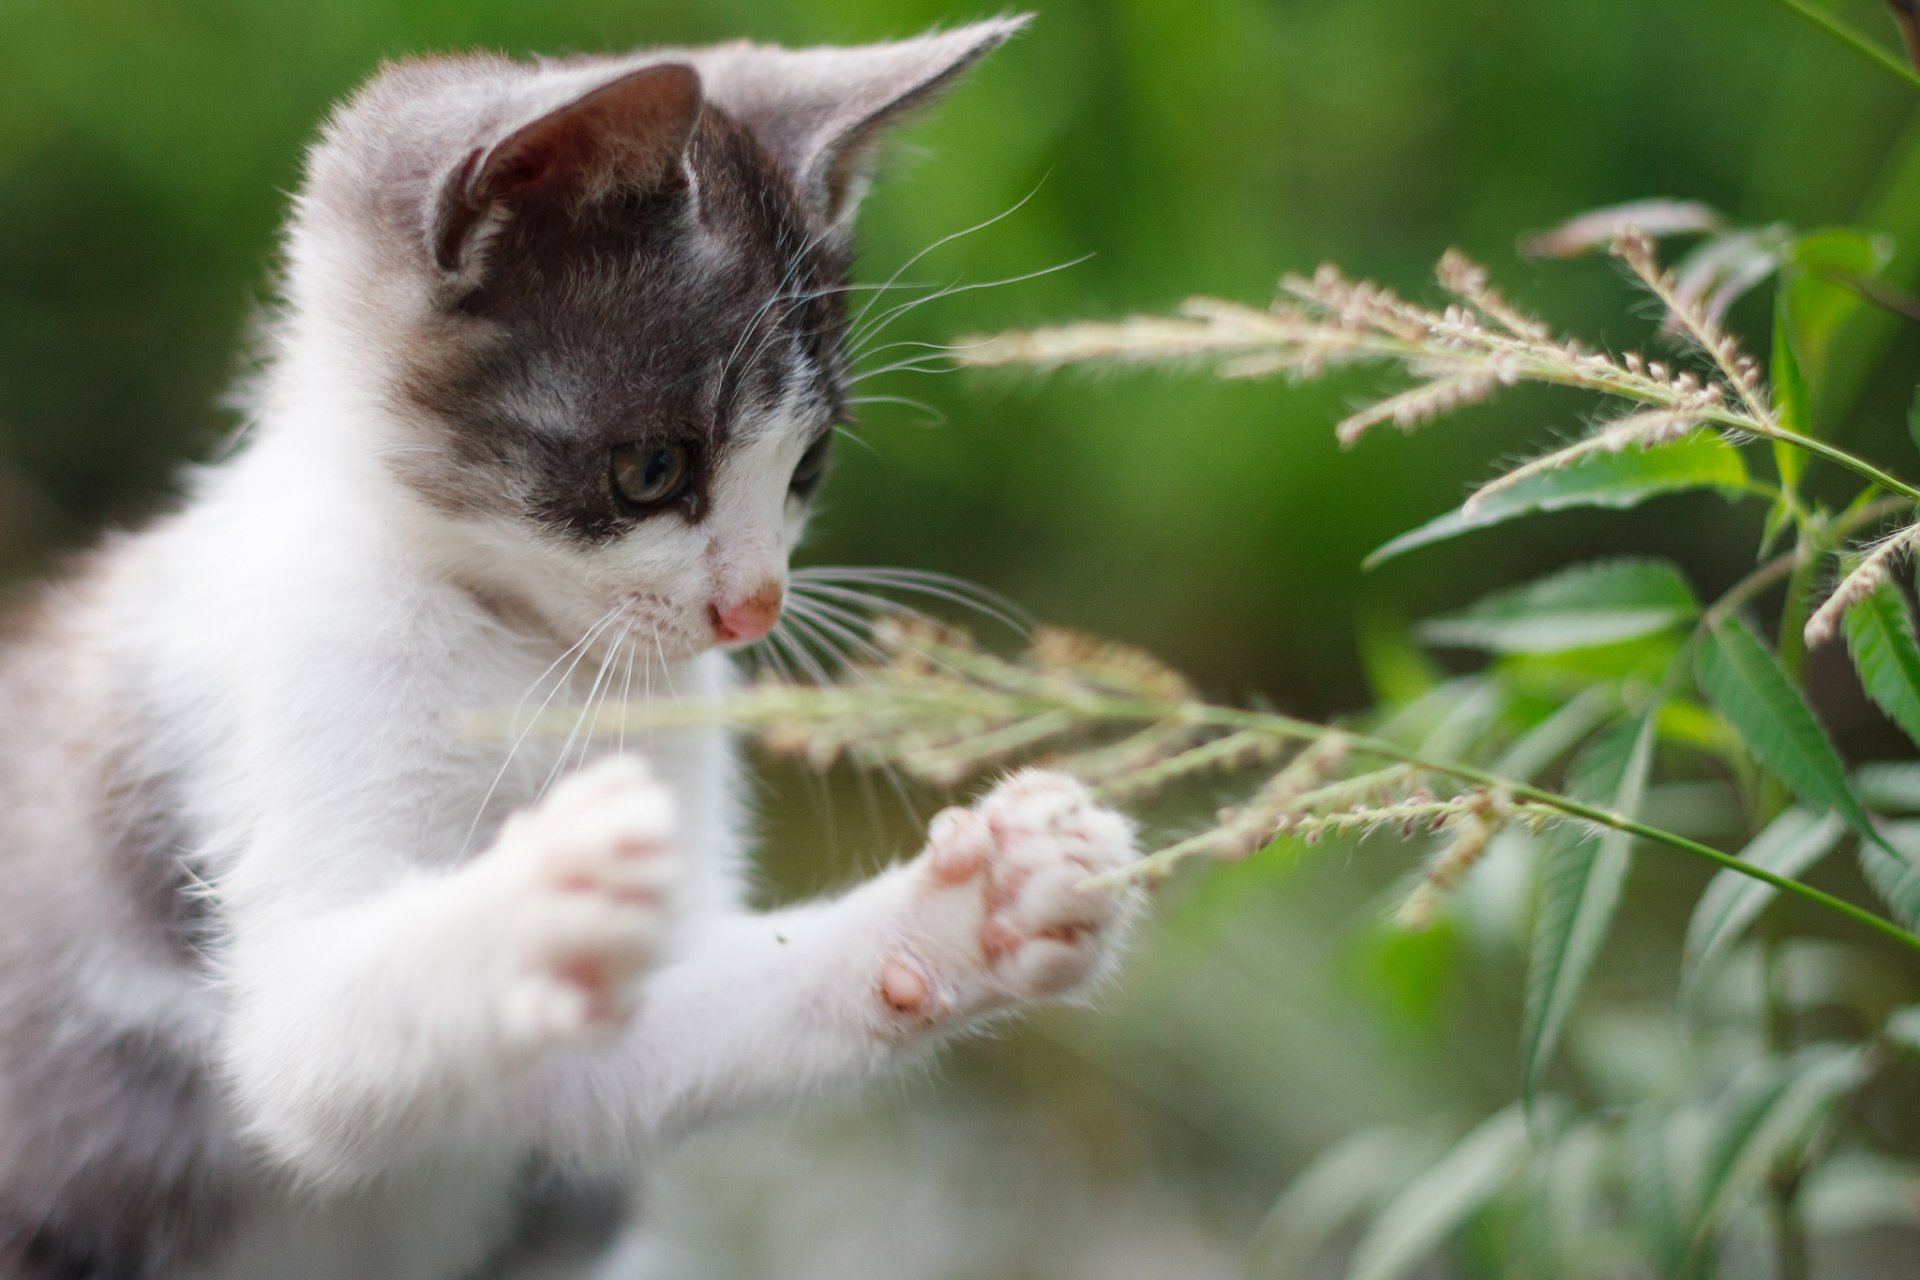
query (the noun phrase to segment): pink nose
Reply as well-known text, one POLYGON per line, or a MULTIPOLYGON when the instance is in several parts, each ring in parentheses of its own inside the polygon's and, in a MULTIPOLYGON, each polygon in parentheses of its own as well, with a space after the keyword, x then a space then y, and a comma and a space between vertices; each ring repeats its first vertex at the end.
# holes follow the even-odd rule
POLYGON ((722 643, 740 643, 758 639, 771 631, 780 614, 784 591, 778 581, 768 581, 751 595, 731 604, 711 603, 707 614, 715 637, 722 643))

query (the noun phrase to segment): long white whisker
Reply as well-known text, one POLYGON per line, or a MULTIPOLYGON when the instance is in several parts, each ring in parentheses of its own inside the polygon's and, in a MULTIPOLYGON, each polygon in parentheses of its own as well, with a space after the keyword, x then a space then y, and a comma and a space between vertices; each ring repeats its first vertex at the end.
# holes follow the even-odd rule
POLYGON ((595 639, 618 618, 621 610, 617 607, 600 616, 574 644, 569 646, 537 676, 517 705, 509 722, 509 733, 516 729, 520 712, 532 695, 551 673, 572 655, 572 660, 525 726, 519 728, 502 763, 480 801, 463 841, 463 851, 468 850, 491 801, 512 765, 520 748, 535 728, 553 700, 567 683, 595 639))
POLYGON ((936 292, 898 304, 883 313, 850 339, 851 352, 856 358, 865 352, 868 345, 900 318, 921 306, 959 294, 1017 284, 1069 269, 1090 260, 1093 254, 1090 253, 1026 273, 990 280, 955 284, 936 292))
POLYGON ((1018 605, 988 589, 949 575, 909 570, 891 570, 878 567, 850 566, 800 570, 791 575, 794 581, 845 600, 881 608, 904 609, 908 607, 861 589, 854 584, 864 584, 945 601, 996 622, 1023 636, 1030 634, 1034 622, 1018 605))
MULTIPOLYGON (((834 655, 843 668, 850 669, 855 679, 869 687, 875 685, 870 676, 846 661, 845 656, 834 649, 830 639, 823 638, 818 621, 807 616, 804 611, 792 613, 792 625, 800 635, 810 637, 813 643, 834 655)), ((891 764, 879 761, 877 768, 910 820, 918 825, 921 818, 897 769, 891 764)), ((869 805, 872 819, 879 826, 877 802, 870 785, 863 780, 862 785, 869 805)), ((821 684, 828 684, 818 662, 809 659, 808 664, 821 684)), ((863 768, 858 775, 864 780, 868 771, 863 768)), ((796 657, 801 652, 796 644, 796 657)), ((863 735, 870 741, 872 735, 863 735)))
MULTIPOLYGON (((894 404, 920 411, 926 415, 931 426, 942 426, 949 420, 944 412, 925 402, 911 397, 896 395, 867 395, 849 397, 847 403, 852 405, 894 404)), ((865 443, 841 428, 839 434, 846 435, 864 445, 865 443)))
POLYGON ((1049 175, 1045 173, 1033 188, 1007 209, 983 221, 937 239, 903 262, 887 280, 882 290, 874 296, 854 319, 852 327, 857 331, 863 327, 873 306, 884 293, 886 288, 892 286, 909 269, 941 247, 992 226, 1017 212, 1037 194, 1049 175))
MULTIPOLYGON (((587 722, 601 684, 605 678, 612 658, 618 651, 619 637, 603 656, 573 725, 544 781, 537 792, 538 796, 544 797, 564 771, 574 743, 582 728, 587 722)), ((590 744, 592 734, 589 729, 588 740, 590 744)))
POLYGON ((620 701, 621 713, 619 719, 616 752, 624 756, 626 749, 627 721, 631 704, 631 696, 635 661, 637 649, 630 642, 627 647, 624 679, 620 701))

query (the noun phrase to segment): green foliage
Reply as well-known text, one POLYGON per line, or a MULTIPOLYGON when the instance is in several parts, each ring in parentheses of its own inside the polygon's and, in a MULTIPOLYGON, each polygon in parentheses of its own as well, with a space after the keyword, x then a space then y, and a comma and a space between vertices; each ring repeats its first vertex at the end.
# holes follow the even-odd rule
MULTIPOLYGON (((1628 869, 1631 838, 1621 830, 1596 834, 1571 826, 1562 828, 1545 849, 1540 874, 1540 906, 1529 950, 1528 991, 1523 1038, 1523 1079, 1530 1098, 1549 1063, 1611 927, 1628 869)), ((1612 811, 1630 817, 1637 815, 1653 756, 1656 717, 1650 713, 1635 723, 1623 724, 1595 743, 1575 766, 1570 791, 1579 798, 1605 803, 1612 811)))
POLYGON ((1398 1280, 1412 1273, 1442 1240, 1488 1200, 1523 1167, 1528 1148, 1527 1119, 1518 1107, 1510 1107, 1490 1117, 1406 1186, 1375 1217, 1355 1249, 1347 1280, 1398 1280))
POLYGON ((1920 645, 1916 644, 1912 620, 1905 598, 1895 584, 1885 581, 1845 613, 1843 624, 1847 645, 1866 692, 1911 739, 1920 744, 1920 645))
POLYGON ((1478 648, 1507 653, 1555 653, 1616 643, 1660 633, 1694 618, 1699 610, 1690 587, 1672 566, 1656 561, 1614 560, 1578 566, 1528 585, 1499 592, 1468 608, 1422 622, 1418 634, 1429 644, 1478 648))
POLYGON ((1739 453, 1709 439, 1693 439, 1664 446, 1593 455, 1571 466, 1529 478, 1471 508, 1462 507, 1390 540, 1371 554, 1366 563, 1370 568, 1415 549, 1528 515, 1579 508, 1630 509, 1656 496, 1696 489, 1715 489, 1731 497, 1748 487, 1747 471, 1739 453))
MULTIPOLYGON (((1728 869, 1716 874, 1696 904, 1687 929, 1684 957, 1684 982, 1696 989, 1713 971, 1715 966, 1778 895, 1777 888, 1728 869)), ((1782 813, 1738 854, 1743 861, 1796 880, 1837 846, 1846 826, 1834 814, 1816 814, 1795 807, 1782 813)))
POLYGON ((1866 812, 1852 792, 1843 763, 1801 695, 1767 647, 1746 623, 1734 617, 1711 628, 1700 650, 1697 673, 1702 691, 1740 736, 1755 758, 1814 810, 1836 812, 1855 830, 1872 839, 1872 828, 1866 812))
POLYGON ((1811 1045, 1781 1061, 1760 1063, 1742 1076, 1716 1104, 1697 1193, 1693 1198, 1684 1259, 1697 1271, 1709 1260, 1714 1236, 1741 1199, 1753 1192, 1772 1171, 1802 1161, 1835 1104, 1862 1080, 1865 1054, 1854 1046, 1811 1045))

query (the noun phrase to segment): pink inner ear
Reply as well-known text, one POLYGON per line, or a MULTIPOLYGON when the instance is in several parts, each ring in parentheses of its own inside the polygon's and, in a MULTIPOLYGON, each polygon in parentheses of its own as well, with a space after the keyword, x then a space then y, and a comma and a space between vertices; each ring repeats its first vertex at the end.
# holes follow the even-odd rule
POLYGON ((659 184, 676 173, 704 105, 698 73, 685 64, 665 63, 632 71, 525 125, 489 149, 473 151, 451 177, 442 195, 432 242, 435 261, 442 269, 454 272, 473 229, 496 202, 514 200, 536 190, 563 191, 589 198, 616 188, 644 188, 659 184))

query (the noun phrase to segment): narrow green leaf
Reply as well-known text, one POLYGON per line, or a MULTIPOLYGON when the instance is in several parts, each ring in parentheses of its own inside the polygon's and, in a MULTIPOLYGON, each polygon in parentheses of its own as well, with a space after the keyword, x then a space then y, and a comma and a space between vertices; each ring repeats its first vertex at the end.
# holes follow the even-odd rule
POLYGON ((1422 622, 1417 633, 1429 644, 1482 648, 1509 653, 1555 653, 1621 642, 1661 632, 1697 616, 1698 606, 1690 587, 1672 566, 1660 561, 1619 559, 1576 566, 1529 584, 1498 592, 1465 609, 1422 622))
POLYGON ((1911 929, 1920 929, 1920 822, 1880 823, 1878 842, 1861 842, 1858 855, 1863 874, 1896 920, 1911 929))
POLYGON ((1709 1255, 1713 1238, 1739 1201, 1752 1193, 1775 1166, 1796 1157, 1810 1145, 1837 1100, 1860 1082, 1863 1074, 1863 1052, 1856 1046, 1811 1045, 1783 1061, 1764 1063, 1737 1081, 1716 1109, 1715 1136, 1709 1151, 1697 1214, 1691 1227, 1689 1252, 1696 1261, 1709 1255))
POLYGON ((1518 1106, 1509 1106, 1483 1122, 1434 1165, 1413 1180, 1380 1212, 1356 1246, 1347 1280, 1397 1280, 1408 1275, 1463 1222, 1514 1176, 1528 1155, 1528 1134, 1525 1116, 1518 1106))
POLYGON ((1527 1205, 1521 1228, 1523 1256, 1510 1259, 1520 1264, 1508 1274, 1582 1280, 1609 1274, 1604 1262, 1594 1256, 1593 1242, 1617 1211, 1612 1174, 1618 1135, 1603 1121, 1568 1129, 1537 1154, 1526 1180, 1527 1205))
POLYGON ((1700 651, 1697 667, 1699 686, 1721 715, 1730 723, 1756 759, 1815 811, 1835 811, 1855 830, 1870 839, 1876 838, 1866 814, 1851 790, 1843 764, 1803 698, 1751 627, 1737 619, 1728 619, 1712 629, 1700 651))
POLYGON ((1866 303, 1852 286, 1852 281, 1879 278, 1892 257, 1890 240, 1856 228, 1834 227, 1803 233, 1795 238, 1787 250, 1781 286, 1791 298, 1789 313, 1796 355, 1805 380, 1816 392, 1822 388, 1828 359, 1849 322, 1864 311, 1866 303))
POLYGON ((1632 1218, 1654 1264, 1652 1272, 1666 1280, 1691 1280, 1684 1265, 1690 1242, 1690 1228, 1697 1215, 1708 1152, 1713 1136, 1705 1111, 1695 1104, 1674 1109, 1650 1106, 1637 1110, 1627 1131, 1629 1166, 1628 1189, 1632 1218))
POLYGON ((1288 1184, 1256 1231, 1248 1249, 1248 1277, 1278 1280, 1310 1272, 1314 1259, 1334 1237, 1365 1218, 1408 1183, 1412 1171, 1431 1165, 1441 1152, 1430 1136, 1422 1137, 1396 1129, 1372 1129, 1356 1132, 1319 1155, 1288 1184))
MULTIPOLYGON (((1776 293, 1770 371, 1780 426, 1803 435, 1811 434, 1811 397, 1794 348, 1794 326, 1790 315, 1792 294, 1783 284, 1776 293)), ((1776 440, 1772 447, 1783 488, 1794 489, 1804 469, 1807 456, 1797 448, 1776 440)))
POLYGON ((1597 685, 1589 687, 1529 729, 1504 750, 1494 763, 1493 772, 1504 778, 1528 783, 1563 755, 1573 750, 1617 709, 1620 694, 1613 688, 1597 685))
POLYGON ((1904 597, 1896 584, 1886 581, 1845 613, 1842 630, 1864 688, 1875 703, 1914 741, 1920 744, 1920 645, 1916 644, 1912 620, 1904 597))
MULTIPOLYGON (((1693 990, 1779 892, 1775 887, 1725 868, 1713 877, 1697 904, 1688 927, 1683 962, 1683 982, 1693 990)), ((1756 837, 1739 855, 1743 861, 1794 879, 1834 849, 1845 830, 1845 824, 1832 813, 1818 815, 1796 808, 1787 810, 1756 837)))
POLYGON ((1888 1016, 1883 1029, 1883 1034, 1887 1040, 1910 1053, 1920 1052, 1920 1005, 1908 1005, 1896 1010, 1888 1016))
POLYGON ((1462 507, 1389 541, 1366 559, 1369 568, 1410 550, 1535 513, 1585 507, 1627 509, 1658 495, 1703 488, 1714 489, 1731 498, 1750 489, 1745 463, 1737 450, 1714 437, 1694 436, 1677 442, 1648 449, 1589 455, 1570 466, 1533 476, 1489 497, 1469 514, 1462 507))
MULTIPOLYGON (((1546 848, 1540 873, 1540 902, 1530 945, 1527 1001, 1523 1028, 1524 1090, 1529 1099, 1550 1060, 1612 924, 1628 868, 1632 837, 1613 829, 1597 836, 1575 825, 1562 827, 1546 848)), ((1650 712, 1637 721, 1621 725, 1594 743, 1574 765, 1571 788, 1575 796, 1632 817, 1640 806, 1653 753, 1657 715, 1650 712)))
POLYGON ((1876 813, 1920 813, 1920 762, 1904 761, 1886 761, 1860 765, 1853 772, 1852 783, 1855 793, 1866 807, 1876 813))
POLYGON ((1920 1222, 1920 1170, 1911 1162, 1867 1151, 1846 1150, 1824 1157, 1810 1173, 1798 1199, 1810 1234, 1819 1237, 1831 1237, 1887 1228, 1909 1231, 1920 1222))

